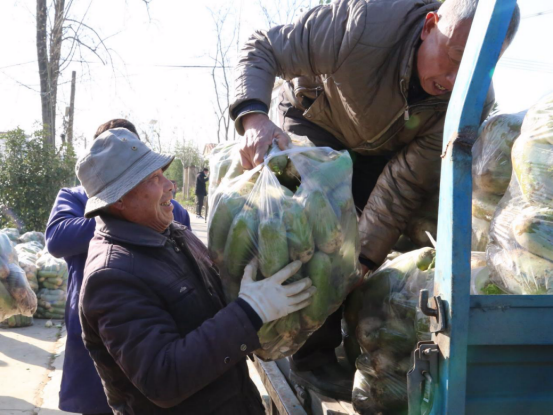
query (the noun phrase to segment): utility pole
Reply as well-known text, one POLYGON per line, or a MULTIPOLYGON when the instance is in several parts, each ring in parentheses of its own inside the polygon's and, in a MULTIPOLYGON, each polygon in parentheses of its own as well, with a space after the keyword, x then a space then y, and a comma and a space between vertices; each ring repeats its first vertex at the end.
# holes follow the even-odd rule
POLYGON ((76 80, 76 71, 72 71, 71 89, 70 102, 69 113, 69 117, 67 129, 67 140, 69 144, 73 144, 73 135, 74 113, 75 94, 76 80))

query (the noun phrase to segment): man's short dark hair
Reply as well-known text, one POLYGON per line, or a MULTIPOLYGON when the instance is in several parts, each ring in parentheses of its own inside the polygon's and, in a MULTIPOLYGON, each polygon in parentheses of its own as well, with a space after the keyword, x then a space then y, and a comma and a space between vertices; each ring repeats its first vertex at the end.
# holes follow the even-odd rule
POLYGON ((94 140, 95 139, 104 132, 111 129, 118 128, 124 128, 130 131, 136 135, 140 140, 140 138, 135 126, 130 121, 123 119, 113 119, 99 126, 94 136, 94 140))
POLYGON ((204 172, 208 172, 210 170, 208 168, 204 168, 203 170, 204 172))

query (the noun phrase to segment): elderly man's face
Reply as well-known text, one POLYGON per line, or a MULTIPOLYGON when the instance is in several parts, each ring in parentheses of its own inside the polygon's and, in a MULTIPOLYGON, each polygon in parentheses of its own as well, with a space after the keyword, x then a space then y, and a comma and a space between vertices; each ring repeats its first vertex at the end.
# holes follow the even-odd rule
POLYGON ((170 225, 173 220, 173 206, 171 203, 173 184, 169 179, 165 178, 163 171, 160 169, 153 173, 127 194, 117 204, 121 214, 126 220, 149 227, 157 231, 162 232, 170 225))
POLYGON ((436 96, 445 94, 452 91, 457 75, 469 33, 472 21, 466 21, 462 22, 455 27, 449 27, 449 25, 442 23, 438 24, 438 15, 432 12, 427 15, 421 35, 422 43, 418 50, 417 59, 417 70, 421 85, 426 93, 436 96))

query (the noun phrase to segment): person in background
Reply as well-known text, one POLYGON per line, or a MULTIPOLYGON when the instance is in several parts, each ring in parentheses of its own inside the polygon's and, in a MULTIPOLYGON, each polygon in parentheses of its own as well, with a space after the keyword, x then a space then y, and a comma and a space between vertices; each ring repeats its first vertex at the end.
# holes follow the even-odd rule
MULTIPOLYGON (((84 217, 85 208, 88 198, 84 188, 79 186, 71 188, 64 188, 59 191, 50 215, 46 230, 46 245, 49 253, 58 258, 64 258, 68 266, 69 273, 65 314, 65 321, 67 336, 59 403, 59 409, 68 412, 87 414, 112 414, 99 376, 92 360, 83 343, 78 311, 79 296, 83 278, 83 273, 90 241, 93 236, 96 223, 94 219, 88 219, 84 217)), ((94 140, 105 131, 114 128, 125 128, 138 137, 138 132, 133 124, 123 119, 115 119, 101 125, 94 136, 94 140)), ((190 228, 190 219, 187 211, 172 199, 175 220, 190 228)))
POLYGON ((195 194, 197 198, 197 202, 196 217, 204 219, 201 214, 203 206, 204 199, 207 194, 207 189, 206 184, 209 179, 208 175, 209 171, 206 167, 197 175, 196 181, 196 185, 195 194))
POLYGON ((89 197, 85 210, 85 218, 96 217, 97 224, 85 268, 79 304, 79 313, 83 331, 83 340, 102 379, 110 406, 116 415, 145 414, 151 415, 164 414, 261 415, 265 413, 259 393, 249 376, 245 357, 261 346, 257 332, 263 325, 308 306, 316 289, 309 278, 283 285, 303 264, 296 260, 265 280, 256 281, 257 263, 247 265, 235 300, 227 303, 219 276, 202 242, 187 228, 173 221, 173 207, 170 203, 172 184, 163 174, 174 157, 155 153, 126 129, 116 128, 102 133, 77 163, 76 172, 89 197))
POLYGON ((176 198, 177 188, 177 182, 175 180, 171 180, 172 184, 173 182, 172 198, 174 199, 176 198))

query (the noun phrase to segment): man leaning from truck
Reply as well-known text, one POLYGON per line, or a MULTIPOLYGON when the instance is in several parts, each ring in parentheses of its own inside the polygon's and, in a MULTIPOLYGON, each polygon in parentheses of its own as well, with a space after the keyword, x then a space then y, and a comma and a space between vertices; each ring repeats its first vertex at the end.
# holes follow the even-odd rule
MULTIPOLYGON (((244 46, 236 71, 235 99, 230 108, 238 133, 244 136, 241 152, 244 168, 251 168, 261 163, 269 145, 275 138, 282 150, 289 145, 288 132, 307 137, 317 145, 349 150, 354 162, 352 187, 354 200, 360 213, 361 262, 365 270, 374 270, 384 259, 406 227, 408 219, 426 197, 438 190, 444 120, 448 103, 455 81, 478 0, 446 0, 444 4, 430 0, 338 0, 329 5, 316 7, 303 14, 295 23, 254 33, 244 46), (284 79, 279 107, 280 129, 266 116, 276 75, 284 79)), ((342 371, 337 363, 334 349, 341 343, 340 310, 328 318, 324 326, 311 337, 292 359, 293 380, 330 396, 347 399, 351 396, 351 375, 342 371)), ((510 23, 504 49, 510 44, 518 27, 520 13, 517 6, 510 23)), ((491 87, 482 117, 486 117, 493 103, 493 90, 491 87)))

